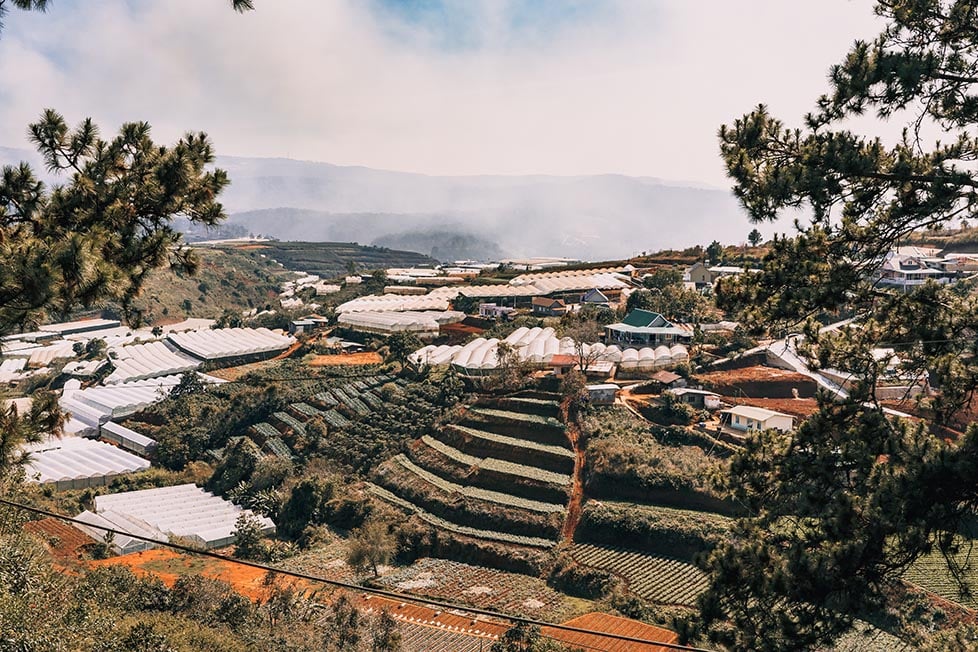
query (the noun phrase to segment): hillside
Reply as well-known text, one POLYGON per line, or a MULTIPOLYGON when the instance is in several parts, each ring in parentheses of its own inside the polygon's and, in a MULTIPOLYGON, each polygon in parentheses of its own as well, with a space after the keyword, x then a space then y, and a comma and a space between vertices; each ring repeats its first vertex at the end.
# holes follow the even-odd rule
POLYGON ((149 275, 142 292, 135 304, 143 313, 144 320, 149 324, 179 321, 189 316, 205 318, 218 318, 226 309, 238 312, 278 304, 278 285, 288 274, 283 268, 267 260, 238 251, 201 248, 196 248, 200 261, 199 269, 194 276, 179 275, 168 269, 158 270, 149 275))
POLYGON ((314 274, 329 278, 347 274, 351 262, 355 264, 358 271, 369 271, 391 267, 427 266, 437 264, 436 260, 419 253, 390 249, 385 247, 363 246, 347 242, 288 242, 272 241, 258 244, 236 245, 221 245, 221 250, 247 256, 256 262, 268 260, 281 263, 286 269, 314 274))

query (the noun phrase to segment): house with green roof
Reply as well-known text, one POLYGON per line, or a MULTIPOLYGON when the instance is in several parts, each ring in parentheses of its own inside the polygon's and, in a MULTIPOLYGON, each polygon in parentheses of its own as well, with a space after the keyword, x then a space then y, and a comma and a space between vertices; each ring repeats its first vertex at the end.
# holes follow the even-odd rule
POLYGON ((642 309, 635 309, 628 313, 622 322, 605 326, 605 344, 610 345, 617 345, 623 348, 631 348, 654 347, 662 345, 671 346, 678 343, 687 343, 691 341, 693 336, 692 330, 687 327, 675 325, 660 314, 642 309))

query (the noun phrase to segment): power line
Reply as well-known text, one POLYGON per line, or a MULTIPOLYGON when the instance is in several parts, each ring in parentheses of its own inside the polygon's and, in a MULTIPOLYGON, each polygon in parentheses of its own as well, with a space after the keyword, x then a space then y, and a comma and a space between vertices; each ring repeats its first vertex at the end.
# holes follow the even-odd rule
POLYGON ((713 652, 705 649, 649 640, 617 634, 601 632, 518 616, 514 616, 490 610, 434 599, 428 599, 316 576, 301 572, 284 569, 253 561, 227 557, 208 550, 200 550, 181 544, 159 540, 118 529, 89 523, 44 509, 0 497, 0 504, 73 524, 96 529, 190 554, 202 556, 322 584, 355 592, 366 593, 402 602, 410 602, 446 609, 460 610, 482 616, 539 627, 544 627, 573 633, 593 635, 632 643, 656 646, 688 652, 713 652))

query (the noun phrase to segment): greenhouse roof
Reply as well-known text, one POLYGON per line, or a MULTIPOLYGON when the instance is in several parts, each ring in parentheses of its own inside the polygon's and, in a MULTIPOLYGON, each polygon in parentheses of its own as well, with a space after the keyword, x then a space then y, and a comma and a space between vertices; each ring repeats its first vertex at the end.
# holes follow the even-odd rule
POLYGON ((108 385, 181 373, 195 369, 201 364, 199 360, 177 350, 171 345, 159 341, 149 343, 115 347, 109 351, 109 355, 115 368, 104 382, 108 385))
POLYGON ((225 545, 233 541, 237 519, 243 514, 253 515, 259 522, 264 533, 274 532, 276 526, 269 518, 257 516, 249 510, 243 509, 192 484, 181 485, 99 496, 95 498, 96 512, 101 515, 107 512, 113 512, 143 521, 151 527, 167 534, 196 540, 208 547, 225 545))
POLYGON ((207 360, 247 356, 284 350, 296 341, 293 337, 279 334, 265 328, 227 328, 225 329, 209 329, 170 334, 167 339, 178 348, 200 359, 207 360))
POLYGON ((108 477, 148 469, 151 462, 106 443, 78 437, 65 437, 27 445, 22 450, 29 453, 29 460, 25 469, 28 480, 44 484, 49 483, 108 477))

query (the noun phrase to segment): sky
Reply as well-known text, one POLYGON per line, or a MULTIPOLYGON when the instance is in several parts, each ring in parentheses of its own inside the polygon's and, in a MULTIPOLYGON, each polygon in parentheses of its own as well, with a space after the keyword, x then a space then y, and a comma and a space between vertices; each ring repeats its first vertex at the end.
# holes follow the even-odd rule
POLYGON ((797 124, 825 89, 828 66, 840 59, 855 38, 871 38, 879 29, 869 0, 256 0, 257 10, 243 15, 232 12, 229 0, 55 0, 46 15, 11 10, 0 38, 0 145, 27 148, 26 127, 46 107, 56 108, 72 123, 91 116, 108 134, 125 121, 148 120, 158 141, 171 142, 188 129, 208 133, 219 154, 292 158, 441 175, 506 174, 573 175, 615 173, 728 187, 718 153, 716 130, 763 102, 789 124, 797 124))

